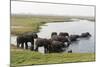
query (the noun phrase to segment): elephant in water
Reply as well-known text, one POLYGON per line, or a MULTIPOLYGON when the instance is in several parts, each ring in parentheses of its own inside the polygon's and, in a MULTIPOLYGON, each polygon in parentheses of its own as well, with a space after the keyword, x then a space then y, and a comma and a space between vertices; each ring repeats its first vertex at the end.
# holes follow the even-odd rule
POLYGON ((31 46, 30 50, 34 50, 34 39, 39 37, 38 36, 35 32, 28 32, 30 33, 25 33, 21 35, 17 36, 17 46, 18 48, 21 44, 21 48, 24 48, 24 42, 25 44, 25 48, 28 49, 28 44, 26 43, 31 42, 31 46))
POLYGON ((57 35, 57 32, 52 32, 51 34, 51 38, 53 35, 57 35))
POLYGON ((69 39, 71 42, 76 41, 77 41, 77 39, 81 36, 77 35, 71 35, 70 34, 69 39))
POLYGON ((70 43, 70 42, 69 38, 64 36, 55 35, 53 36, 52 36, 51 40, 54 41, 59 41, 63 43, 66 43, 67 41, 67 46, 65 47, 69 47, 70 43))
POLYGON ((62 48, 66 47, 64 43, 59 41, 53 41, 51 42, 52 48, 51 47, 52 51, 50 52, 60 52, 64 50, 62 48))
POLYGON ((45 53, 58 52, 62 51, 62 48, 66 47, 64 46, 66 45, 62 42, 49 39, 43 38, 38 38, 35 43, 36 49, 35 47, 35 51, 38 51, 38 48, 43 46, 44 47, 44 51, 45 53))
POLYGON ((88 32, 84 33, 81 33, 80 37, 90 37, 92 35, 88 32))
POLYGON ((61 32, 60 31, 59 36, 68 36, 69 38, 69 33, 65 32, 61 32))
POLYGON ((51 40, 59 41, 64 43, 65 42, 69 42, 68 38, 67 38, 63 36, 56 35, 52 36, 51 40))

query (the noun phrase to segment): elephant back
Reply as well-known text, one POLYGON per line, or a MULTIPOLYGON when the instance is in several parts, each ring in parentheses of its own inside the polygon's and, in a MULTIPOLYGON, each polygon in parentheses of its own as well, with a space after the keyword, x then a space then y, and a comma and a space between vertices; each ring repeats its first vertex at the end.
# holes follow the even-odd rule
POLYGON ((53 35, 51 38, 51 40, 59 41, 59 36, 57 35, 53 35))
POLYGON ((60 31, 59 36, 68 36, 70 35, 66 32, 61 32, 60 31))
POLYGON ((47 46, 51 44, 50 40, 43 38, 38 38, 35 43, 37 46, 47 46))
POLYGON ((68 38, 64 36, 62 36, 54 35, 54 37, 53 35, 51 39, 57 41, 64 42, 68 42, 68 38))
POLYGON ((84 33, 83 34, 82 32, 81 37, 87 37, 92 35, 88 32, 84 33))
POLYGON ((38 38, 38 37, 37 33, 33 32, 27 32, 29 33, 25 33, 24 32, 23 37, 28 38, 33 38, 31 39, 37 38, 38 38))
POLYGON ((70 41, 77 41, 77 39, 81 36, 79 35, 70 35, 69 37, 70 41))

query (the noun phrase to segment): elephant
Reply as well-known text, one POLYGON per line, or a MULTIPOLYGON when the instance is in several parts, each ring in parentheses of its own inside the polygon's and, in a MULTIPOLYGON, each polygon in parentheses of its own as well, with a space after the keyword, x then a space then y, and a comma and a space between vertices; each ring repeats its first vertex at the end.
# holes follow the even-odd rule
POLYGON ((62 51, 62 48, 66 47, 65 43, 58 41, 53 40, 51 39, 41 38, 37 38, 36 42, 35 43, 35 47, 36 45, 35 51, 38 51, 38 48, 43 46, 44 47, 44 51, 45 53, 58 52, 62 51))
POLYGON ((64 36, 63 36, 56 35, 52 36, 51 40, 59 41, 64 43, 65 42, 69 42, 69 39, 68 38, 64 36))
POLYGON ((51 40, 54 41, 59 41, 63 43, 66 43, 67 41, 67 46, 65 47, 70 47, 68 46, 72 43, 71 42, 68 37, 56 35, 52 36, 51 40))
POLYGON ((24 42, 24 37, 20 35, 21 36, 17 36, 17 49, 20 45, 21 43, 21 48, 24 48, 24 44, 25 40, 24 42))
POLYGON ((51 40, 44 38, 37 38, 36 42, 35 43, 35 47, 36 45, 35 51, 38 51, 38 48, 44 46, 44 52, 47 53, 50 51, 51 45, 51 40))
POLYGON ((81 33, 80 37, 90 37, 92 35, 88 32, 84 33, 81 33))
POLYGON ((25 44, 25 48, 28 49, 28 44, 26 43, 31 42, 31 46, 30 50, 34 50, 34 39, 37 38, 38 38, 38 37, 37 33, 33 32, 29 32, 27 33, 22 34, 18 36, 17 37, 17 46, 18 48, 21 44, 21 48, 24 48, 24 42, 25 44))
POLYGON ((77 38, 81 37, 78 35, 71 35, 70 34, 69 39, 71 42, 76 41, 77 41, 77 38))
POLYGON ((57 32, 52 32, 51 34, 51 38, 53 35, 57 35, 57 32))
POLYGON ((61 32, 60 31, 59 36, 68 36, 69 38, 69 33, 65 32, 61 32))
POLYGON ((53 41, 51 42, 52 48, 51 47, 52 51, 50 52, 59 52, 63 51, 62 47, 63 49, 66 45, 62 42, 58 41, 53 41))

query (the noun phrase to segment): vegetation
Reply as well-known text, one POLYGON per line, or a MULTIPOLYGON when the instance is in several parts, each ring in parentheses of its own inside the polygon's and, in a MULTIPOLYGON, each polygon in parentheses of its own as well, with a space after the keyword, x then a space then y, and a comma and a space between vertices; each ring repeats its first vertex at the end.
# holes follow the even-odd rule
MULTIPOLYGON (((32 16, 18 15, 17 16, 15 15, 13 16, 11 16, 11 34, 16 35, 23 34, 21 33, 28 32, 38 32, 40 28, 40 25, 42 25, 49 22, 58 21, 64 21, 67 19, 60 17, 53 17, 49 16, 51 17, 47 16, 42 17, 44 16, 32 16)), ((68 19, 67 20, 68 22, 68 19)))
POLYGON ((46 23, 51 22, 60 22, 67 21, 65 22, 72 21, 71 18, 77 18, 82 19, 86 19, 91 21, 95 19, 90 17, 90 18, 85 17, 87 18, 79 17, 81 18, 77 17, 73 17, 61 16, 33 16, 29 15, 31 16, 27 15, 12 15, 11 18, 11 34, 16 35, 23 34, 21 33, 28 32, 39 32, 40 26, 46 23))
POLYGON ((11 17, 11 34, 15 34, 16 35, 26 32, 38 32, 39 28, 39 26, 45 23, 46 22, 39 22, 41 21, 37 19, 33 19, 32 17, 11 17), (37 22, 37 20, 38 20, 38 21, 37 22))
POLYGON ((85 62, 83 61, 87 62, 91 61, 95 61, 95 54, 93 53, 55 53, 43 54, 38 52, 22 49, 19 48, 18 50, 16 47, 12 46, 11 49, 11 66, 18 66, 29 65, 33 65, 48 64, 53 64, 57 63, 55 64, 60 63, 67 63, 72 62, 70 63, 75 62, 85 62))

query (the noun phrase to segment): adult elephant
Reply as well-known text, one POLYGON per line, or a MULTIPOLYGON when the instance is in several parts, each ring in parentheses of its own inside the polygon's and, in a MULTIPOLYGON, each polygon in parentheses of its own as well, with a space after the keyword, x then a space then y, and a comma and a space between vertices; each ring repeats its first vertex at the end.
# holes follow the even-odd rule
POLYGON ((49 39, 43 38, 38 38, 35 43, 36 49, 35 47, 35 51, 38 51, 38 48, 43 46, 44 47, 44 51, 45 53, 58 52, 62 51, 62 48, 65 47, 65 44, 62 42, 49 39))
POLYGON ((36 49, 35 47, 35 51, 38 51, 38 48, 43 46, 44 48, 44 52, 47 53, 50 51, 51 47, 51 40, 50 39, 42 38, 38 38, 35 43, 36 49))
POLYGON ((21 35, 17 36, 17 46, 18 48, 21 44, 21 48, 24 48, 24 42, 25 44, 25 48, 28 49, 28 44, 26 43, 31 42, 31 48, 29 49, 34 50, 34 39, 39 37, 38 36, 35 32, 27 32, 29 33, 25 33, 21 35))
POLYGON ((90 37, 92 35, 88 32, 84 33, 81 33, 80 37, 90 37))
POLYGON ((52 36, 51 40, 59 41, 65 43, 63 42, 68 42, 68 38, 67 38, 63 36, 56 35, 52 36))
POLYGON ((64 50, 61 48, 65 47, 65 44, 63 42, 57 41, 53 41, 51 42, 52 48, 51 52, 60 52, 64 50))
POLYGON ((53 36, 52 36, 51 40, 54 41, 59 41, 63 43, 67 42, 67 47, 69 47, 70 43, 70 42, 69 38, 64 36, 55 35, 53 36))
POLYGON ((69 38, 69 33, 65 32, 61 32, 60 31, 59 36, 68 36, 69 38))
POLYGON ((52 32, 51 34, 51 38, 53 35, 57 35, 57 32, 52 32))

